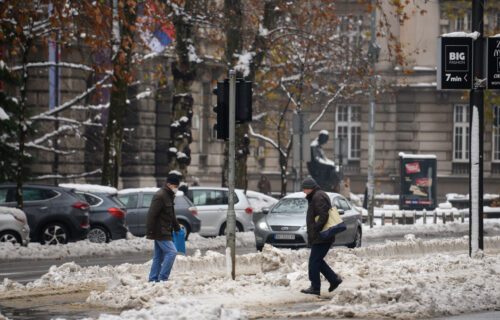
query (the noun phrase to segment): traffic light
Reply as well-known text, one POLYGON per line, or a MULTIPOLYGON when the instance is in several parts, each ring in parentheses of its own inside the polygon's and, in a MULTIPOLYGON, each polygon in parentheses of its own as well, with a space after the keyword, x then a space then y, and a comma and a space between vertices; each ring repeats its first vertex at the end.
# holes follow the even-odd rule
POLYGON ((218 82, 216 88, 214 88, 213 93, 217 95, 217 103, 214 107, 214 112, 217 114, 216 123, 214 127, 216 132, 217 139, 221 139, 225 140, 229 138, 229 84, 228 80, 223 82, 218 82))
POLYGON ((243 79, 237 79, 236 86, 236 123, 242 123, 252 121, 252 81, 246 81, 243 79))
MULTIPOLYGON (((217 104, 214 108, 214 111, 217 115, 217 122, 214 127, 217 134, 217 139, 228 139, 229 135, 229 79, 225 79, 224 81, 217 83, 217 87, 212 92, 217 95, 217 104)), ((236 123, 242 123, 252 121, 252 82, 241 79, 237 79, 236 84, 235 111, 235 119, 236 123)))

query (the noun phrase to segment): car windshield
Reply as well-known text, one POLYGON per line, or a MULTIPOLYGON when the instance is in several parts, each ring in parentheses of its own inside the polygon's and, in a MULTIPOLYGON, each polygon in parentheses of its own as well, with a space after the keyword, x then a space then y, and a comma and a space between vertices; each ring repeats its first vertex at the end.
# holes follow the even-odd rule
POLYGON ((289 198, 287 199, 281 199, 272 209, 271 213, 274 214, 280 213, 299 214, 305 214, 307 210, 308 206, 308 203, 306 199, 296 198, 289 198))

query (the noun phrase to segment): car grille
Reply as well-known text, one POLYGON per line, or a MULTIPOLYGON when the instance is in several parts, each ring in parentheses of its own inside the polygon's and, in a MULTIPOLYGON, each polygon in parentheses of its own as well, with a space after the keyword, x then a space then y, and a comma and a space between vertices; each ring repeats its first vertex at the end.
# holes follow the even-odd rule
POLYGON ((266 243, 273 244, 303 244, 305 245, 306 243, 304 239, 301 235, 296 234, 295 237, 295 239, 274 239, 274 235, 269 235, 266 240, 266 243))
POLYGON ((296 231, 300 229, 300 227, 298 226, 288 226, 276 225, 272 225, 271 227, 272 231, 296 231))

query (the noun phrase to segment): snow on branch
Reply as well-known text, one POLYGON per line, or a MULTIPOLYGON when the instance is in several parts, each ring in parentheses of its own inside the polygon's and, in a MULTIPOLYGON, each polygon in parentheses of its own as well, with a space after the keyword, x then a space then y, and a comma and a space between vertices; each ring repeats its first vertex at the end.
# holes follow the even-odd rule
POLYGON ((62 151, 51 147, 47 147, 35 144, 31 142, 30 143, 26 143, 25 146, 26 148, 30 148, 37 149, 63 155, 67 155, 75 153, 77 151, 62 151))
POLYGON ((287 96, 293 104, 297 107, 298 107, 298 104, 297 103, 291 95, 290 93, 283 84, 284 83, 280 83, 280 85, 283 90, 286 94, 287 96))
POLYGON ((252 116, 252 121, 258 121, 262 119, 263 118, 269 114, 266 112, 265 112, 252 116))
POLYGON ((337 91, 332 98, 328 100, 322 111, 318 117, 312 122, 309 129, 312 130, 315 125, 319 122, 324 115, 331 104, 332 102, 336 100, 337 96, 344 90, 346 85, 345 84, 341 84, 340 88, 337 91))
MULTIPOLYGON (((57 62, 50 62, 46 61, 48 62, 39 62, 29 63, 25 65, 26 68, 36 68, 51 67, 55 67, 55 66, 67 68, 77 69, 89 72, 94 72, 94 69, 91 68, 86 65, 63 62, 55 63, 57 62)), ((16 66, 12 68, 12 71, 16 71, 23 70, 24 66, 17 66, 16 66)))
POLYGON ((76 129, 77 127, 76 126, 68 125, 64 125, 58 128, 58 129, 48 133, 37 139, 28 143, 29 144, 34 145, 38 145, 59 134, 65 131, 72 130, 76 129))
POLYGON ((110 75, 107 75, 93 86, 78 96, 71 100, 46 112, 40 114, 35 116, 31 117, 31 120, 38 120, 42 117, 51 115, 56 114, 70 107, 76 103, 76 102, 81 100, 85 98, 91 93, 96 90, 97 87, 108 80, 110 77, 110 75))
POLYGON ((64 122, 77 125, 94 126, 102 127, 103 125, 99 123, 94 123, 90 122, 89 123, 90 119, 87 120, 82 122, 82 121, 75 120, 70 118, 62 117, 46 116, 44 116, 40 118, 37 120, 57 121, 64 122))
POLYGON ((254 137, 262 140, 270 144, 276 149, 286 158, 287 156, 286 152, 279 148, 278 144, 270 138, 260 134, 254 132, 253 128, 250 124, 249 126, 250 134, 254 137))
POLYGON ((34 180, 54 179, 71 179, 83 177, 97 174, 102 173, 102 169, 96 169, 96 170, 79 174, 72 174, 68 175, 54 174, 39 176, 34 178, 34 180))
POLYGON ((105 103, 107 104, 91 105, 75 105, 71 107, 71 109, 76 110, 101 110, 109 108, 110 104, 111 103, 105 103))

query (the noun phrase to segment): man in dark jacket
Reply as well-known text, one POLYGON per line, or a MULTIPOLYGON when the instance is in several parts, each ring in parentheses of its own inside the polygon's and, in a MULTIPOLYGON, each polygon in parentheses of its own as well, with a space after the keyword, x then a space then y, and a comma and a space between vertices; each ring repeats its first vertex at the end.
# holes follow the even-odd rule
POLYGON ((174 202, 175 194, 179 185, 179 177, 175 174, 169 174, 167 178, 165 186, 164 186, 154 194, 147 216, 146 225, 146 238, 154 240, 154 256, 149 277, 149 282, 167 281, 173 265, 175 260, 177 251, 173 242, 173 231, 180 231, 180 226, 176 218, 174 210, 174 202))
POLYGON ((320 273, 323 274, 330 284, 328 291, 331 292, 337 288, 342 281, 338 275, 332 270, 324 260, 327 253, 334 240, 323 240, 320 235, 320 232, 328 220, 331 204, 329 196, 321 190, 316 182, 313 178, 309 177, 302 181, 302 188, 308 202, 308 207, 306 219, 308 238, 308 242, 311 247, 308 272, 311 285, 308 289, 301 290, 302 293, 320 295, 320 290, 321 284, 320 277, 320 273), (318 217, 317 222, 315 217, 318 217))

